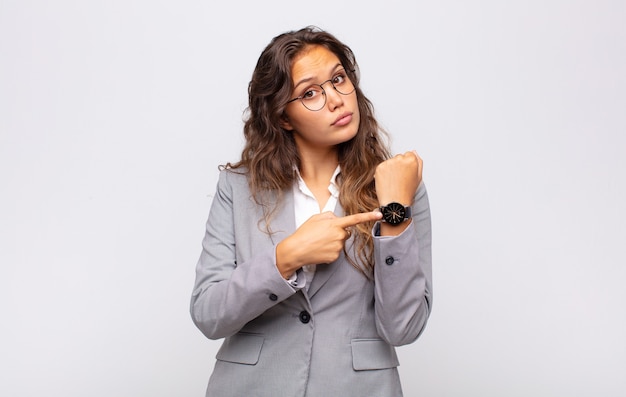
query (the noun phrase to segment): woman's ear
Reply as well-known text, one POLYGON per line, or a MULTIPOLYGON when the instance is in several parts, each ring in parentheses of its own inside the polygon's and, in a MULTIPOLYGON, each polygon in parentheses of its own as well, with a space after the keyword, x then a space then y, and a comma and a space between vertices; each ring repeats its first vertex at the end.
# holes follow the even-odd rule
POLYGON ((283 114, 280 119, 280 127, 288 131, 293 131, 294 129, 292 125, 290 123, 288 118, 286 114, 283 114))

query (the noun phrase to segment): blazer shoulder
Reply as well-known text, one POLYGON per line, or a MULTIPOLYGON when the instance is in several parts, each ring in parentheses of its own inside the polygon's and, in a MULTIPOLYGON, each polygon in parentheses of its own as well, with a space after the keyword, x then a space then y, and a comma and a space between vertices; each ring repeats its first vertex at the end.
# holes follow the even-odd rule
POLYGON ((219 190, 231 190, 240 191, 243 189, 249 190, 247 171, 246 169, 241 168, 239 169, 221 169, 219 174, 218 185, 219 190))

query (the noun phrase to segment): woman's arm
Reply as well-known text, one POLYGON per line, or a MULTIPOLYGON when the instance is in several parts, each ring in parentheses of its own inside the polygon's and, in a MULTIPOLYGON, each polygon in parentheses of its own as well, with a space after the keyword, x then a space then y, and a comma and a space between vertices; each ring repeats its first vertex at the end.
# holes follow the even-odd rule
POLYGON ((375 293, 375 306, 376 324, 379 335, 389 343, 396 346, 410 343, 416 340, 423 330, 431 311, 433 298, 432 287, 431 224, 429 203, 426 189, 423 183, 418 188, 412 207, 412 220, 399 236, 374 236, 375 265, 374 271, 375 293))
POLYGON ((231 171, 222 171, 218 182, 216 194, 213 200, 202 245, 203 249, 196 267, 196 278, 191 301, 191 315, 195 324, 208 338, 217 339, 235 334, 247 323, 278 303, 283 301, 296 292, 282 277, 276 267, 275 245, 260 248, 249 260, 237 264, 235 226, 235 211, 244 209, 234 207, 234 195, 243 193, 233 191, 233 184, 230 179, 236 177, 231 171))
POLYGON ((411 207, 411 218, 398 225, 392 225, 382 222, 377 223, 374 232, 374 243, 375 265, 374 269, 376 325, 379 335, 393 345, 400 345, 413 342, 423 330, 430 313, 432 301, 431 225, 429 203, 425 187, 422 181, 422 160, 415 151, 410 151, 387 160, 378 165, 375 175, 376 192, 381 206, 394 202, 411 207))

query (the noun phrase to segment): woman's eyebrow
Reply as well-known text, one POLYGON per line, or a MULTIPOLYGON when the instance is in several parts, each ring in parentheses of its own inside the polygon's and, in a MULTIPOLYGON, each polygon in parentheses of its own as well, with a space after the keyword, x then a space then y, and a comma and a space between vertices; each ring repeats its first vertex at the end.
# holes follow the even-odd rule
MULTIPOLYGON (((294 86, 294 90, 298 88, 301 84, 309 82, 315 79, 314 78, 313 76, 311 77, 306 77, 302 79, 296 84, 294 86)), ((337 71, 337 69, 343 67, 343 65, 339 62, 331 69, 330 70, 332 71, 331 74, 337 71)))

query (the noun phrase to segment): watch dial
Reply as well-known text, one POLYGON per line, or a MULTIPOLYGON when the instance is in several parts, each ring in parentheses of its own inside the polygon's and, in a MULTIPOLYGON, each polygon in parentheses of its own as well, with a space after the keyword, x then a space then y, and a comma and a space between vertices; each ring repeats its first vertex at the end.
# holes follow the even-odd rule
POLYGON ((403 222, 405 218, 405 207, 398 203, 393 202, 395 203, 391 203, 385 207, 383 212, 384 220, 388 223, 392 225, 397 225, 403 222))

